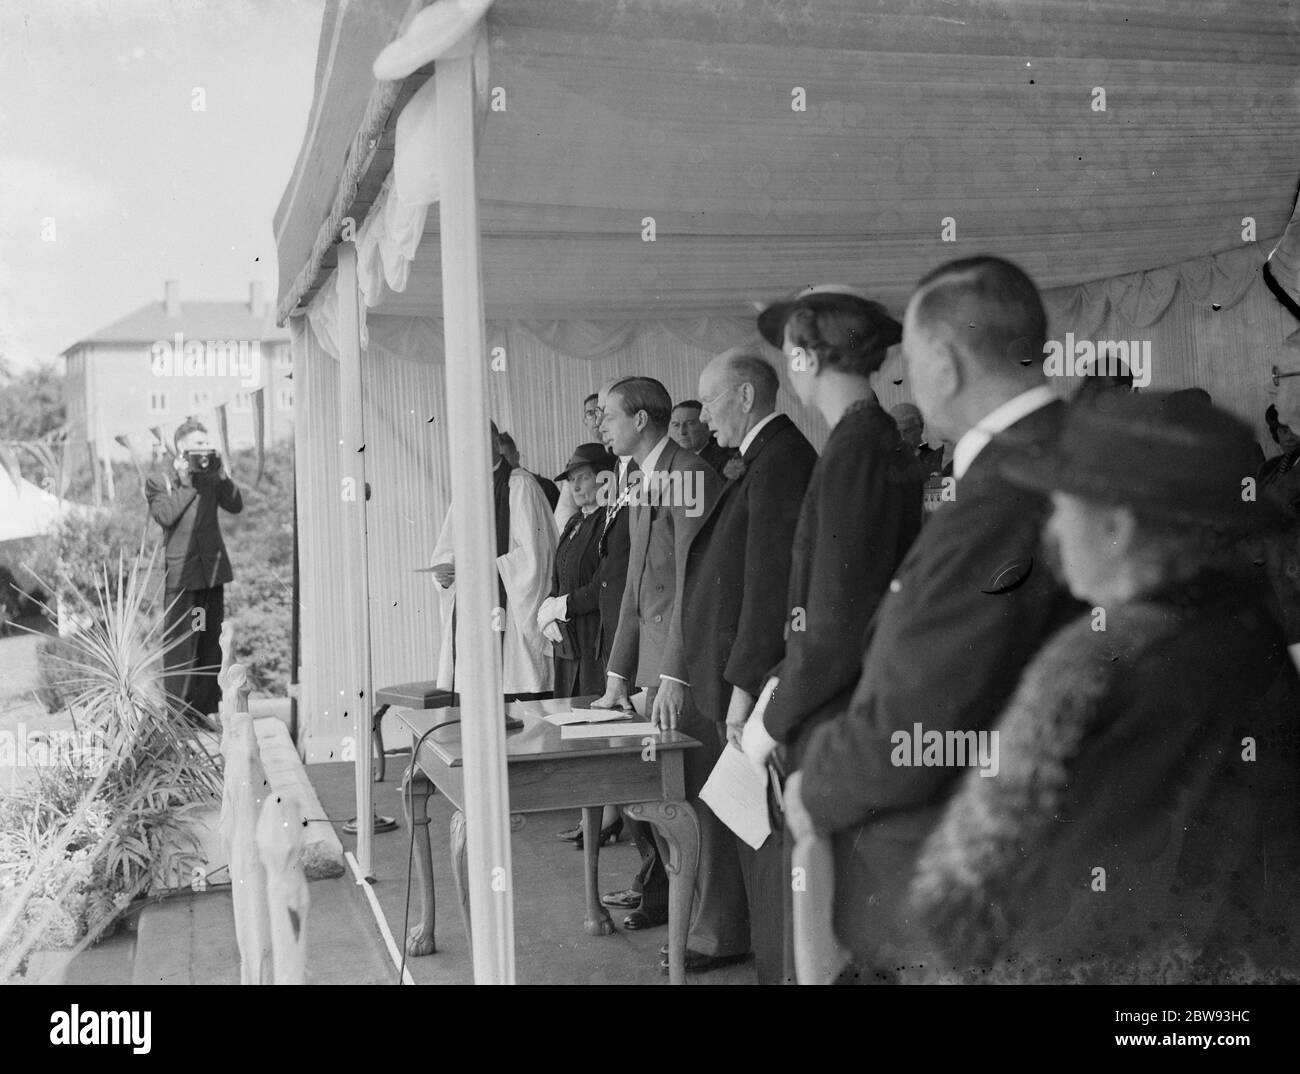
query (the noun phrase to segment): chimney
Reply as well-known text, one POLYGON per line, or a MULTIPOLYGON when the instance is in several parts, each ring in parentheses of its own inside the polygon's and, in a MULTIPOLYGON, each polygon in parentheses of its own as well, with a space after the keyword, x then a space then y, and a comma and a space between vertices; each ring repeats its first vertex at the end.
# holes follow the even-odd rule
POLYGON ((259 281, 250 282, 249 297, 249 305, 251 313, 256 316, 261 316, 265 311, 265 303, 263 293, 263 284, 259 281))
POLYGON ((165 312, 167 317, 180 317, 179 280, 167 280, 165 284, 165 312))

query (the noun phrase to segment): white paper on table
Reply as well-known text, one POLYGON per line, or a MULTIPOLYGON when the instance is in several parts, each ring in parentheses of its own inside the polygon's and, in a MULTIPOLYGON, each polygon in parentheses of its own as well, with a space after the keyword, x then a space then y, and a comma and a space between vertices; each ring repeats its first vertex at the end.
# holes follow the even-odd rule
POLYGON ((588 723, 565 725, 561 727, 561 740, 604 738, 652 735, 657 734, 658 728, 652 722, 617 722, 596 724, 588 723))
POLYGON ((643 688, 634 694, 630 699, 635 713, 643 718, 647 718, 650 714, 647 709, 646 701, 648 694, 648 690, 643 688))
POLYGON ((760 848, 772 830, 768 812, 766 794, 767 781, 765 776, 760 774, 740 750, 727 745, 700 793, 700 798, 728 828, 746 843, 756 850, 760 848))
POLYGON ((562 726, 577 724, 589 724, 632 720, 632 714, 610 709, 574 708, 570 710, 543 715, 544 720, 556 726, 562 726))

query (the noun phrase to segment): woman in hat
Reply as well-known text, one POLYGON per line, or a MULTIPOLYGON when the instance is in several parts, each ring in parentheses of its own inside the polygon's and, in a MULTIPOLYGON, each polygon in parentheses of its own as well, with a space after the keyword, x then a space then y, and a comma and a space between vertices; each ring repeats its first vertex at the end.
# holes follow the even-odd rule
POLYGON ((1058 443, 1044 456, 1007 465, 1009 479, 1051 493, 1054 509, 1047 533, 1070 591, 1094 608, 1048 641, 1026 670, 1014 697, 996 724, 997 778, 969 772, 927 842, 912 884, 912 902, 937 943, 940 961, 958 978, 1016 981, 1153 982, 1293 979, 1300 970, 1300 949, 1280 942, 1300 919, 1300 824, 1296 721, 1300 708, 1300 681, 1269 603, 1240 553, 1242 535, 1287 523, 1276 505, 1252 494, 1253 436, 1245 424, 1215 407, 1188 408, 1162 394, 1111 398, 1071 409, 1058 443))
MULTIPOLYGON (((583 443, 576 448, 563 473, 554 480, 568 482, 578 511, 567 520, 556 550, 551 596, 543 603, 537 614, 538 627, 555 645, 555 698, 603 694, 607 674, 601 652, 600 592, 597 574, 601 556, 600 545, 607 518, 600 501, 609 497, 619 460, 601 443, 583 443)), ((607 807, 602 821, 601 844, 617 838, 624 825, 616 807, 607 807)), ((581 825, 559 833, 561 838, 582 845, 581 825)))
POLYGON ((790 614, 784 659, 775 674, 780 690, 770 681, 745 727, 743 749, 760 766, 780 745, 786 772, 795 770, 808 735, 817 723, 843 709, 859 678, 865 629, 921 524, 923 471, 889 415, 880 405, 869 378, 883 365, 888 348, 901 340, 901 325, 861 291, 839 285, 818 285, 763 311, 757 322, 763 336, 787 355, 789 382, 801 402, 822 415, 831 431, 805 493, 793 541, 788 599, 790 614))

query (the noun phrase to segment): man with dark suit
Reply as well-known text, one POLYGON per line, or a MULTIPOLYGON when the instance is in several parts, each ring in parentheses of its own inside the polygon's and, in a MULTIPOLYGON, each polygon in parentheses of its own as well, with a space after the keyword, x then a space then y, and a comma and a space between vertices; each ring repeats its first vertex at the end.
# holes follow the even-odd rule
POLYGON ((711 466, 719 476, 724 476, 726 465, 737 457, 737 449, 720 445, 716 435, 704 417, 702 402, 691 399, 679 402, 673 408, 669 428, 669 437, 680 446, 696 454, 711 466))
MULTIPOLYGON (((687 971, 700 972, 747 956, 750 937, 740 892, 739 864, 733 852, 734 872, 714 876, 707 868, 714 842, 731 839, 730 833, 697 797, 721 750, 715 725, 699 712, 692 700, 682 636, 682 567, 699 524, 718 498, 720 479, 701 459, 670 441, 667 432, 672 402, 664 386, 651 378, 635 377, 614 384, 609 393, 601 428, 616 455, 632 455, 640 469, 629 499, 630 552, 619 623, 608 668, 608 688, 595 707, 617 708, 629 706, 629 682, 645 687, 651 718, 661 728, 683 731, 703 744, 685 752, 685 795, 699 817, 701 848, 695 903, 688 942, 687 971)), ((659 844, 660 857, 668 855, 665 845, 659 844)))
POLYGON ((146 480, 146 494, 150 515, 163 528, 166 559, 164 622, 167 640, 181 639, 163 655, 167 689, 188 719, 206 727, 208 716, 219 709, 220 689, 216 676, 221 664, 220 636, 224 614, 224 585, 234 577, 220 528, 218 508, 236 515, 242 511, 242 496, 214 450, 203 425, 191 417, 176 430, 173 440, 176 451, 171 474, 160 471, 146 480), (193 452, 210 453, 205 469, 192 468, 189 461, 193 452))
POLYGON ((905 899, 918 852, 963 769, 955 766, 905 766, 899 761, 898 734, 985 730, 996 718, 1037 648, 1080 608, 1036 558, 1049 504, 1044 496, 1014 486, 1001 475, 1001 463, 1052 439, 1065 409, 1046 385, 1042 369, 1047 320, 1036 287, 1018 267, 996 258, 980 257, 945 264, 922 280, 906 311, 903 346, 910 384, 928 427, 954 444, 955 502, 932 516, 896 573, 871 625, 860 681, 847 709, 814 729, 786 792, 787 822, 797 839, 819 829, 834 836, 836 864, 834 926, 838 938, 852 949, 859 971, 878 981, 916 952, 905 899))
MULTIPOLYGON (((709 424, 722 447, 739 449, 740 473, 724 487, 715 508, 704 517, 686 559, 682 620, 688 669, 696 706, 704 717, 714 721, 719 738, 739 749, 741 733, 769 671, 782 659, 792 544, 803 497, 818 455, 789 417, 775 412, 779 380, 771 365, 751 348, 737 348, 716 357, 701 373, 699 387, 709 424)), ((782 973, 782 892, 784 884, 780 833, 774 831, 758 851, 736 837, 710 848, 726 857, 724 862, 701 860, 701 868, 724 876, 738 854, 744 885, 759 984, 779 984, 782 973)))

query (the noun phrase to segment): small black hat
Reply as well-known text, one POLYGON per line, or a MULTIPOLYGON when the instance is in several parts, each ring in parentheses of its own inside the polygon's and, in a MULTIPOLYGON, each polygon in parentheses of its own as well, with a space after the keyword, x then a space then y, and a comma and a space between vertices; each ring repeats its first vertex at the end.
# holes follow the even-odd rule
POLYGON ((617 470, 619 459, 600 443, 590 442, 579 445, 561 473, 554 478, 556 482, 567 480, 571 471, 579 466, 589 466, 596 472, 617 470))
POLYGON ((1279 505, 1264 492, 1248 498, 1244 482, 1256 473, 1255 438, 1246 423, 1216 406, 1199 401, 1194 406, 1180 393, 1148 393, 1132 395, 1110 393, 1070 406, 1056 441, 1036 454, 1007 461, 1002 470, 1015 483, 1045 492, 1062 491, 1103 503, 1126 506, 1152 517, 1235 529, 1268 529, 1287 521, 1279 505))
POLYGON ((758 316, 758 328, 765 340, 778 349, 783 347, 785 323, 794 309, 805 308, 816 310, 854 308, 867 315, 875 327, 877 338, 869 349, 882 351, 899 342, 902 337, 902 327, 885 308, 860 289, 838 284, 820 284, 805 288, 792 297, 769 305, 758 316))

